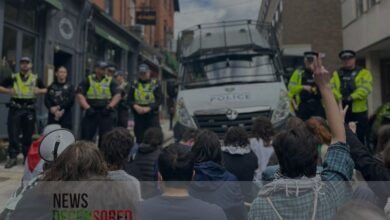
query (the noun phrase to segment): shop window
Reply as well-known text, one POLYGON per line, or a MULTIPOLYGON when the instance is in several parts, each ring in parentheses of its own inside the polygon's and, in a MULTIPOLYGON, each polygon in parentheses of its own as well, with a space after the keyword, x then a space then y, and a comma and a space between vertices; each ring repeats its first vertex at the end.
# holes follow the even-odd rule
POLYGON ((4 15, 6 20, 13 21, 17 21, 18 19, 18 8, 15 6, 8 3, 6 3, 5 6, 4 15))
POLYGON ((105 0, 105 12, 110 15, 112 16, 113 14, 113 0, 105 0))
POLYGON ((16 63, 16 55, 17 35, 17 31, 13 29, 6 27, 4 28, 3 45, 2 56, 1 69, 4 70, 0 72, 7 70, 14 72, 15 71, 16 63))
POLYGON ((36 18, 35 5, 31 2, 33 1, 29 1, 25 4, 20 3, 22 2, 16 1, 7 1, 5 4, 5 12, 4 16, 6 21, 14 24, 22 26, 31 30, 35 30, 35 16, 36 18))
POLYGON ((27 27, 31 29, 34 29, 35 25, 35 13, 34 11, 22 10, 20 12, 21 24, 25 27, 27 27))
POLYGON ((35 38, 31 36, 25 34, 23 37, 22 50, 22 56, 27 56, 32 58, 32 60, 35 56, 34 57, 35 49, 35 38))
POLYGON ((121 49, 113 45, 109 45, 106 51, 106 56, 105 56, 107 61, 112 64, 116 65, 118 67, 122 66, 121 65, 121 49))

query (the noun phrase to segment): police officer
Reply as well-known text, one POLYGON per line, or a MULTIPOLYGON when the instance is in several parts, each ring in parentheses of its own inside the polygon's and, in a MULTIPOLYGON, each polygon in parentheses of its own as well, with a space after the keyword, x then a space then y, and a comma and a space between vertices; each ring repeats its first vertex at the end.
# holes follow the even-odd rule
POLYGON ((288 87, 289 91, 289 96, 297 116, 303 120, 306 120, 314 116, 325 117, 324 110, 321 101, 321 96, 319 91, 314 81, 313 74, 313 65, 314 59, 320 55, 316 52, 310 51, 304 53, 304 62, 305 66, 304 68, 300 68, 294 71, 290 79, 288 87))
POLYGON ((106 133, 116 126, 116 113, 115 108, 121 99, 120 90, 114 80, 106 74, 107 63, 101 61, 96 63, 94 73, 90 74, 85 81, 80 83, 77 93, 77 97, 80 105, 84 110, 84 117, 82 121, 82 139, 87 140, 93 140, 97 130, 99 131, 99 136, 101 137, 106 133))
POLYGON ((134 119, 134 131, 136 138, 136 143, 141 143, 143 138, 144 133, 148 128, 155 127, 160 127, 159 116, 159 106, 162 100, 162 93, 161 88, 157 80, 151 78, 151 74, 149 66, 145 64, 141 64, 139 67, 138 79, 134 81, 130 88, 128 99, 129 99, 129 105, 133 111, 134 119))
POLYGON ((20 72, 13 74, 2 82, 0 88, 0 92, 12 95, 8 105, 9 109, 7 127, 8 127, 9 143, 8 151, 9 159, 5 164, 5 168, 10 168, 18 164, 16 159, 19 152, 20 140, 19 136, 22 134, 23 137, 21 143, 23 156, 26 157, 29 147, 32 141, 32 136, 34 131, 36 118, 35 111, 35 104, 37 95, 45 94, 47 91, 42 81, 31 71, 32 67, 31 60, 29 57, 22 57, 20 60, 20 72))
POLYGON ((115 79, 118 85, 122 92, 122 99, 118 105, 117 112, 118 110, 118 126, 121 127, 127 128, 128 126, 129 110, 129 106, 127 102, 128 95, 130 88, 130 86, 126 79, 127 78, 127 74, 125 72, 121 71, 116 71, 115 75, 115 79))
POLYGON ((116 74, 116 70, 115 66, 111 65, 108 65, 106 69, 106 75, 109 77, 114 77, 115 72, 116 74))
POLYGON ((331 82, 334 94, 337 100, 342 103, 345 108, 348 104, 349 108, 347 112, 345 120, 347 123, 353 121, 357 122, 357 135, 362 142, 365 143, 366 135, 368 127, 368 101, 367 99, 372 90, 372 75, 370 71, 356 65, 356 52, 349 50, 344 50, 339 53, 339 57, 341 60, 343 65, 339 70, 334 72, 331 82))
POLYGON ((45 105, 48 109, 49 113, 48 114, 48 124, 60 124, 62 128, 72 129, 72 114, 71 110, 74 103, 75 93, 74 86, 67 81, 68 74, 67 70, 64 66, 60 66, 55 73, 56 79, 48 88, 48 92, 45 97, 45 105))

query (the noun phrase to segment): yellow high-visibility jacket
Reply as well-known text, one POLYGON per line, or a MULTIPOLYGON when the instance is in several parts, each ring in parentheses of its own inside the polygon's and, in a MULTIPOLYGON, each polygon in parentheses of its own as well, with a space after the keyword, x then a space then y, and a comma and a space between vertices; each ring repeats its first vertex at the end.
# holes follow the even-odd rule
POLYGON ((298 69, 294 71, 290 79, 288 86, 288 95, 291 101, 291 102, 295 102, 294 105, 296 104, 298 107, 299 103, 300 105, 301 99, 299 95, 303 89, 302 80, 302 75, 304 74, 304 70, 302 69, 298 69))
MULTIPOLYGON (((368 99, 367 101, 368 96, 372 91, 372 82, 373 80, 371 72, 368 70, 363 68, 354 76, 354 80, 356 89, 349 95, 352 99, 352 113, 359 113, 364 112, 368 110, 368 99)), ((337 101, 342 101, 341 82, 339 72, 335 71, 333 74, 331 81, 332 89, 335 97, 337 101)))

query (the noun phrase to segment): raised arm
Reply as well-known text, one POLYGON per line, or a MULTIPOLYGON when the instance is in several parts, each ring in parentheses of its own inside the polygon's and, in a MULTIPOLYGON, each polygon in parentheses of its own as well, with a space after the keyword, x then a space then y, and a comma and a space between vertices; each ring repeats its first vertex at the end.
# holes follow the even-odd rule
POLYGON ((314 75, 315 81, 321 93, 325 107, 326 116, 333 138, 332 143, 340 142, 342 143, 346 143, 346 136, 344 126, 344 120, 340 112, 340 110, 332 91, 332 87, 330 82, 331 76, 329 72, 322 66, 321 58, 316 59, 314 64, 315 66, 314 75))
MULTIPOLYGON (((322 65, 320 58, 315 60, 315 65, 314 78, 323 98, 327 120, 333 137, 332 144, 329 148, 323 164, 324 169, 321 173, 322 180, 327 181, 350 181, 352 178, 354 164, 351 158, 349 148, 346 142, 346 135, 344 127, 344 120, 340 110, 333 94, 330 82, 330 74, 322 65)), ((348 184, 340 182, 338 188, 342 187, 346 189, 348 188, 348 184)))

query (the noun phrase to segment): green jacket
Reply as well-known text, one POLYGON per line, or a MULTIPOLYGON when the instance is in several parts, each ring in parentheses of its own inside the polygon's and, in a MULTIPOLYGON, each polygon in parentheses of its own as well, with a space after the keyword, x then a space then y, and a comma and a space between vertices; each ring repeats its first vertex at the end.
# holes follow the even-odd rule
MULTIPOLYGON (((373 80, 371 72, 364 68, 358 72, 354 78, 355 82, 356 89, 349 95, 352 99, 352 112, 357 113, 364 112, 368 110, 368 96, 372 91, 372 82, 373 80)), ((341 82, 340 77, 338 71, 335 71, 331 80, 332 89, 334 94, 337 101, 342 101, 341 82)))

